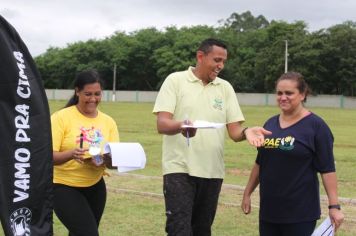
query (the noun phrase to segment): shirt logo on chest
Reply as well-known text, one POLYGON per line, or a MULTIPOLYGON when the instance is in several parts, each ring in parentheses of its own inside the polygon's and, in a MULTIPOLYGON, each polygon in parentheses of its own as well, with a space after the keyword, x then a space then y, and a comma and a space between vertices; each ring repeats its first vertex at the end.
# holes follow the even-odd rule
POLYGON ((263 148, 278 148, 282 150, 290 150, 294 149, 294 144, 295 138, 291 136, 287 136, 283 138, 266 138, 263 146, 265 147, 263 148))
POLYGON ((223 102, 221 98, 215 98, 213 102, 213 108, 217 109, 221 111, 223 106, 223 102))
MULTIPOLYGON (((82 133, 82 138, 84 142, 86 142, 90 145, 99 145, 103 139, 103 134, 102 136, 101 130, 97 129, 94 127, 89 128, 81 127, 80 130, 81 135, 82 133)), ((78 136, 77 139, 77 143, 81 142, 80 141, 80 136, 78 136)))

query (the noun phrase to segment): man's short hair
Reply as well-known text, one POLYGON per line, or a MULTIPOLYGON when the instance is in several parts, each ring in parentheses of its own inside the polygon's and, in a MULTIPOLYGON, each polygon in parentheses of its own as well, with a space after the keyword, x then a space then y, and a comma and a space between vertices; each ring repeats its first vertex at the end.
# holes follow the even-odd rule
POLYGON ((205 53, 205 54, 210 52, 211 51, 213 46, 216 46, 221 47, 225 49, 227 49, 226 43, 222 41, 217 39, 212 38, 208 38, 208 39, 203 40, 200 45, 198 49, 198 51, 201 51, 205 53))

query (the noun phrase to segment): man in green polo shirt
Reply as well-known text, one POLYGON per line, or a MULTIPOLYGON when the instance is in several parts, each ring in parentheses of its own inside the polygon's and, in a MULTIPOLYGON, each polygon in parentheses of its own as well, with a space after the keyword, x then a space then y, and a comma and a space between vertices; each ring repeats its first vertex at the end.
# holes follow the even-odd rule
POLYGON ((164 180, 164 192, 167 218, 166 225, 166 231, 169 236, 178 235, 187 236, 192 235, 207 236, 211 235, 211 226, 214 220, 220 191, 225 172, 223 156, 224 147, 225 129, 208 129, 184 128, 183 124, 192 124, 192 121, 199 120, 225 124, 230 138, 235 141, 241 141, 247 138, 250 144, 258 147, 264 142, 264 135, 271 133, 261 127, 243 128, 241 125, 244 119, 233 88, 227 81, 217 77, 220 71, 224 68, 224 64, 227 58, 227 47, 223 42, 211 38, 203 41, 197 51, 196 56, 196 67, 189 67, 187 71, 176 72, 169 75, 164 82, 157 97, 153 112, 157 117, 157 128, 159 133, 163 134, 162 161, 164 180))

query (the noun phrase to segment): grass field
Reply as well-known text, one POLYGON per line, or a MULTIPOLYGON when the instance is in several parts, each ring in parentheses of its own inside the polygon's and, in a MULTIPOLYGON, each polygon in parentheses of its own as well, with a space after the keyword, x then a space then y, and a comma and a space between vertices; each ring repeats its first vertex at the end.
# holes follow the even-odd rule
MULTIPOLYGON (((122 142, 138 142, 142 144, 147 156, 146 169, 123 175, 119 175, 113 170, 110 177, 106 178, 108 189, 108 201, 100 228, 101 235, 150 235, 155 236, 164 234, 164 225, 165 219, 162 192, 161 165, 161 135, 157 134, 155 117, 152 113, 153 103, 112 103, 108 102, 100 104, 100 109, 113 117, 119 126, 120 138, 122 142)), ((251 215, 246 216, 241 212, 239 205, 241 200, 242 188, 246 184, 250 169, 254 162, 256 150, 245 142, 235 143, 226 138, 225 151, 226 176, 218 210, 213 229, 213 235, 220 236, 258 235, 258 193, 253 193, 253 211, 251 215)), ((346 217, 345 223, 337 235, 347 236, 356 235, 356 207, 355 202, 350 202, 349 198, 356 198, 356 144, 354 139, 356 110, 349 110, 318 108, 309 109, 324 118, 330 127, 335 137, 335 145, 334 149, 339 183, 339 196, 343 198, 343 207, 346 217)), ((246 121, 245 126, 262 125, 265 120, 272 115, 278 113, 278 109, 274 107, 263 107, 250 106, 242 108, 246 121)), ((55 224, 54 229, 55 235, 65 235, 66 230, 55 217, 55 224)), ((52 112, 63 106, 63 102, 53 101, 49 104, 52 112)), ((327 203, 323 202, 322 208, 325 216, 327 203)), ((323 187, 321 193, 324 194, 323 187)))
MULTIPOLYGON (((161 135, 157 134, 155 117, 152 113, 153 103, 119 103, 103 102, 100 106, 100 110, 112 116, 117 121, 121 142, 140 142, 144 148, 147 156, 147 164, 144 170, 136 171, 123 175, 111 170, 111 176, 106 178, 108 190, 108 198, 106 207, 100 227, 101 235, 106 236, 157 236, 164 235, 164 226, 165 222, 164 205, 162 194, 161 163, 161 135)), ((226 176, 219 203, 218 211, 213 228, 213 236, 258 236, 258 192, 253 193, 253 213, 247 216, 242 213, 239 206, 243 187, 246 183, 249 175, 250 169, 254 162, 256 150, 245 142, 235 143, 226 138, 225 151, 226 176)), ((339 182, 339 195, 342 199, 342 206, 346 217, 345 222, 339 232, 338 236, 356 236, 356 201, 351 201, 350 198, 356 198, 356 144, 354 136, 356 130, 355 125, 356 110, 311 108, 310 110, 324 118, 330 127, 335 137, 335 146, 334 150, 339 182)), ((278 109, 274 107, 243 106, 242 109, 246 119, 246 126, 262 125, 265 120, 272 115, 278 113, 278 109)), ((54 233, 58 236, 67 235, 67 231, 54 215, 54 233)), ((65 103, 61 101, 50 101, 50 107, 52 112, 62 107, 65 103)), ((324 216, 326 212, 327 203, 321 202, 324 216)))

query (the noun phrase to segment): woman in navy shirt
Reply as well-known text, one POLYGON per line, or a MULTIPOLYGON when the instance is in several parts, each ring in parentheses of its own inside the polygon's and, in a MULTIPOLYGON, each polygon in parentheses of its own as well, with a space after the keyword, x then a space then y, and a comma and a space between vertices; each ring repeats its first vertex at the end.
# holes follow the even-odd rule
POLYGON ((344 217, 338 202, 337 185, 333 152, 333 135, 327 124, 317 115, 309 111, 303 106, 309 92, 308 86, 299 72, 289 72, 284 74, 277 80, 276 87, 277 102, 280 109, 280 114, 272 117, 265 123, 264 128, 273 132, 271 135, 265 137, 264 145, 258 149, 258 154, 247 185, 245 189, 241 207, 245 214, 251 213, 251 201, 250 197, 255 188, 260 184, 260 215, 259 230, 261 236, 310 236, 315 228, 316 222, 320 217, 321 212, 320 207, 318 172, 320 173, 329 201, 329 215, 336 229, 340 226, 344 217))

